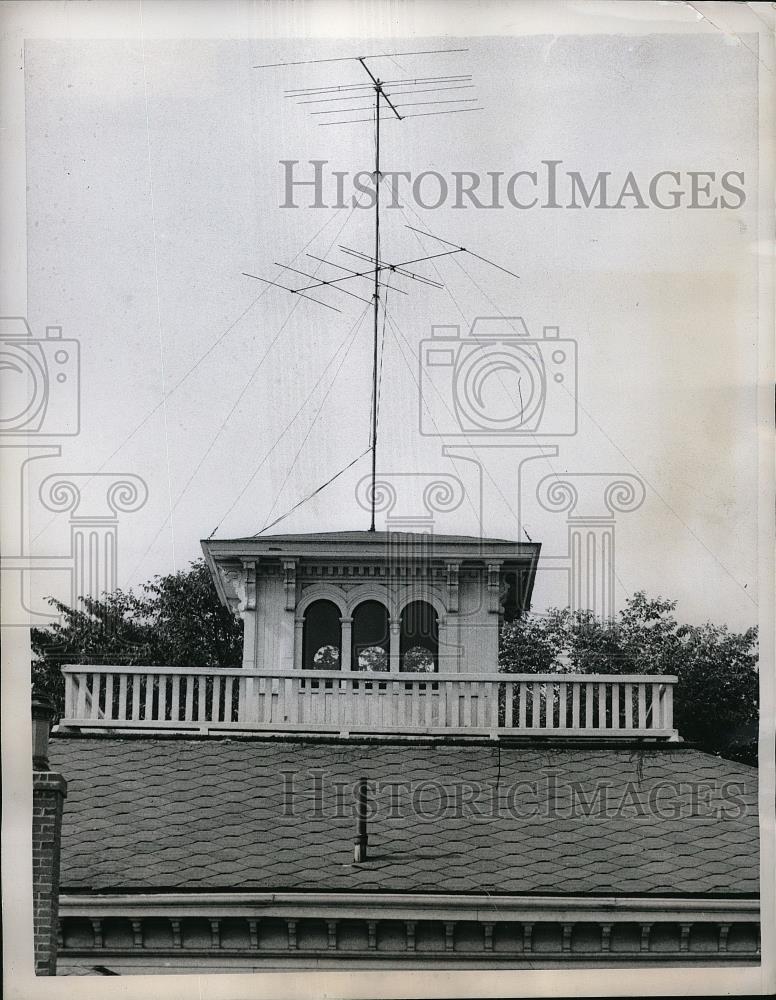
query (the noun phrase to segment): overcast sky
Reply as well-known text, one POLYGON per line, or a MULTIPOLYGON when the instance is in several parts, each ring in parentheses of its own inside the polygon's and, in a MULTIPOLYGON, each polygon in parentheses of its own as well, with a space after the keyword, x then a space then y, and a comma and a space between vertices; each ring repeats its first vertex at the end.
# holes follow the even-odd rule
MULTIPOLYGON (((536 500, 536 483, 549 474, 598 472, 639 476, 647 490, 643 506, 617 519, 617 600, 639 588, 677 598, 684 617, 747 626, 756 622, 757 81, 753 51, 716 32, 696 35, 480 37, 461 41, 470 51, 450 56, 402 58, 381 67, 384 77, 472 73, 480 112, 385 123, 383 168, 419 172, 539 170, 549 158, 593 181, 599 171, 611 171, 615 190, 630 170, 645 187, 658 171, 686 171, 744 172, 745 203, 732 209, 454 209, 451 200, 436 210, 384 210, 381 247, 388 260, 422 255, 408 221, 519 273, 517 280, 473 258, 443 260, 421 272, 446 286, 443 290, 405 280, 389 298, 382 367, 379 467, 381 473, 447 474, 460 477, 469 499, 434 525, 439 530, 517 536, 522 526, 550 557, 566 553, 566 515, 544 511, 536 500), (479 511, 474 463, 443 456, 440 438, 421 435, 418 416, 419 351, 433 324, 459 324, 465 334, 475 316, 522 316, 533 340, 549 325, 578 344, 579 428, 575 436, 551 439, 559 454, 524 466, 521 527, 516 524, 518 447, 471 450, 484 466, 484 511, 479 511)), ((28 314, 36 335, 51 323, 82 342, 82 429, 48 471, 110 471, 140 474, 149 486, 148 504, 120 522, 119 579, 124 587, 188 564, 213 528, 222 537, 253 534, 353 460, 368 445, 372 333, 362 302, 326 293, 340 314, 243 277, 242 271, 273 277, 302 251, 353 264, 335 249, 341 244, 372 252, 372 214, 361 210, 283 207, 281 160, 328 159, 330 170, 372 170, 373 136, 369 123, 330 129, 282 93, 286 89, 362 82, 357 63, 256 71, 254 63, 333 56, 366 50, 368 44, 334 40, 316 42, 77 40, 26 43, 28 314)), ((365 457, 324 492, 272 530, 311 531, 368 527, 368 515, 355 500, 356 485, 370 468, 365 457)), ((41 553, 67 550, 68 524, 32 510, 41 553)), ((539 572, 535 607, 566 603, 559 575, 539 572)), ((392 39, 389 51, 449 47, 445 39, 392 39)), ((302 254, 294 266, 316 267, 302 254)))

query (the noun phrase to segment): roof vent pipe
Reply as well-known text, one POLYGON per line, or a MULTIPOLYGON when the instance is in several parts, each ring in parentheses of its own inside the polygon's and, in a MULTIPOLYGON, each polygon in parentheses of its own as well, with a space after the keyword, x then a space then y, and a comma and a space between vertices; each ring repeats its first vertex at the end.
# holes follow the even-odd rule
POLYGON ((361 777, 357 784, 355 805, 356 823, 356 835, 354 843, 354 862, 358 864, 366 861, 368 840, 367 827, 367 781, 365 777, 361 777))

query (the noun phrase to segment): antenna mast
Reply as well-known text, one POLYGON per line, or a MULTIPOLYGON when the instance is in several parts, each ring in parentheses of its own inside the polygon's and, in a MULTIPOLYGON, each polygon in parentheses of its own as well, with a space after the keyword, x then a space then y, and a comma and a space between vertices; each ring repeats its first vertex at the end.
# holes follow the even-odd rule
MULTIPOLYGON (((371 515, 370 532, 375 532, 376 488, 377 421, 378 395, 378 328, 379 288, 378 271, 375 267, 374 290, 374 314, 372 413, 372 478, 370 495, 371 499, 371 515)), ((375 89, 375 246, 374 253, 376 261, 380 259, 379 232, 380 170, 380 87, 377 83, 375 89)))
MULTIPOLYGON (((456 107, 439 111, 415 111, 416 105, 441 104, 471 104, 477 100, 463 97, 406 101, 406 97, 440 92, 472 89, 471 74, 423 77, 406 77, 383 81, 370 70, 366 60, 397 57, 459 53, 467 49, 443 49, 408 52, 398 52, 258 65, 255 69, 302 66, 320 63, 357 62, 370 78, 368 83, 307 87, 287 91, 285 96, 302 104, 328 105, 322 110, 312 111, 313 115, 326 115, 330 120, 317 122, 321 126, 344 125, 371 121, 369 117, 343 118, 337 116, 370 112, 369 105, 353 103, 370 98, 370 91, 374 93, 375 150, 374 257, 346 246, 338 247, 341 252, 354 256, 368 266, 363 270, 355 271, 333 261, 307 254, 310 258, 348 273, 342 276, 325 280, 289 265, 278 264, 283 270, 312 279, 309 283, 292 288, 256 274, 242 273, 247 277, 256 279, 338 312, 337 308, 306 293, 326 289, 334 290, 358 299, 362 297, 342 289, 341 283, 358 279, 372 280, 373 336, 371 429, 369 450, 371 454, 371 505, 370 532, 375 532, 378 404, 379 323, 381 272, 386 271, 399 277, 437 288, 444 288, 441 283, 405 269, 405 265, 419 263, 461 253, 468 254, 514 276, 518 276, 470 250, 411 226, 405 227, 452 248, 404 261, 392 262, 382 259, 380 251, 380 148, 381 118, 400 121, 415 117, 481 111, 481 107, 456 107), (399 108, 410 108, 409 112, 400 115, 399 108), (343 101, 346 107, 328 107, 343 101), (383 103, 390 113, 382 115, 383 103)), ((402 288, 394 290, 406 294, 402 288)))
MULTIPOLYGON (((380 80, 373 75, 366 64, 365 57, 359 57, 360 63, 373 82, 375 97, 375 227, 374 253, 375 263, 373 301, 373 353, 371 435, 372 478, 370 495, 371 501, 371 513, 370 532, 375 532, 376 490, 377 423, 378 411, 378 339, 379 317, 379 271, 376 263, 380 260, 380 165, 380 97, 385 97, 380 80)), ((397 118, 401 121, 401 116, 386 96, 386 103, 390 106, 397 118)))

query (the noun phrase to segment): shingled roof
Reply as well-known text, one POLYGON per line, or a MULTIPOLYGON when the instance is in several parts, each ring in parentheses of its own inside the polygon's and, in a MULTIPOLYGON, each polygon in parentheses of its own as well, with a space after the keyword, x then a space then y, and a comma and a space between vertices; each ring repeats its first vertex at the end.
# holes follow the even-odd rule
POLYGON ((758 889, 757 770, 677 745, 645 747, 527 747, 480 743, 440 744, 254 739, 61 736, 50 741, 51 765, 69 781, 62 840, 62 891, 251 890, 656 896, 757 896, 758 889), (370 782, 369 861, 353 864, 353 788, 362 776, 370 782))

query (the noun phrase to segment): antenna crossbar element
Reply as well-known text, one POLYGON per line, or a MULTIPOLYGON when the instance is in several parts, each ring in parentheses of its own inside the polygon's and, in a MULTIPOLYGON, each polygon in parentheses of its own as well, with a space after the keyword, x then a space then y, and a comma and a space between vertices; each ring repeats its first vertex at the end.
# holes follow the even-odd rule
MULTIPOLYGON (((370 304, 371 300, 359 295, 341 287, 333 281, 320 281, 317 285, 309 287, 326 287, 331 285, 335 290, 363 302, 370 304)), ((318 282, 318 276, 278 262, 274 262, 276 267, 277 266, 318 282)))
POLYGON ((373 281, 376 269, 378 272, 382 269, 373 267, 368 270, 363 272, 357 272, 341 277, 331 279, 327 281, 316 279, 315 283, 304 287, 299 290, 304 291, 326 286, 338 284, 356 277, 368 277, 373 281))
POLYGON ((451 250, 402 262, 399 266, 403 266, 415 263, 425 262, 425 261, 437 259, 441 257, 452 255, 458 253, 463 252, 461 248, 451 250))
POLYGON ((330 85, 325 87, 293 89, 284 91, 284 97, 294 99, 301 97, 306 97, 311 95, 323 93, 346 92, 356 90, 372 90, 372 84, 345 84, 343 85, 330 85))
POLYGON ((424 276, 416 274, 403 268, 401 263, 395 264, 377 260, 369 255, 353 249, 340 246, 340 249, 345 252, 378 265, 377 270, 387 270, 440 289, 444 287, 441 283, 435 281, 424 276))
POLYGON ((245 272, 241 272, 244 276, 252 278, 282 289, 294 294, 300 295, 301 297, 339 313, 342 311, 337 308, 308 295, 304 294, 302 290, 289 288, 278 283, 262 277, 245 272))
POLYGON ((384 85, 406 84, 409 83, 413 84, 435 82, 462 80, 469 80, 473 78, 473 74, 454 74, 456 75, 426 77, 407 79, 409 78, 382 81, 384 85))
POLYGON ((468 51, 466 48, 460 49, 424 50, 405 52, 380 53, 363 56, 353 56, 318 59, 255 65, 254 69, 274 68, 338 62, 361 61, 365 59, 404 57, 415 55, 423 55, 453 53, 458 53, 468 51))
MULTIPOLYGON (((370 111, 372 108, 372 104, 364 106, 343 108, 339 109, 327 109, 309 112, 312 115, 328 115, 359 112, 370 111)), ((384 114, 380 114, 381 119, 389 118, 394 116, 384 114)), ((369 121, 374 121, 374 114, 371 118, 365 120, 369 121)), ((362 98, 366 100, 366 95, 362 98)))
POLYGON ((421 101, 415 101, 403 103, 397 103, 397 107, 401 108, 425 105, 432 105, 457 103, 475 103, 479 98, 457 98, 455 99, 429 100, 421 101))
POLYGON ((470 112, 484 111, 485 107, 476 107, 474 108, 465 108, 451 109, 443 111, 426 112, 412 113, 401 117, 408 118, 443 115, 470 112))
MULTIPOLYGON (((422 105, 472 103, 476 102, 479 98, 457 98, 444 100, 416 101, 396 104, 396 108, 412 107, 422 105)), ((359 112, 371 110, 371 105, 343 108, 329 108, 310 112, 310 114, 316 116, 359 112)), ((385 115, 379 116, 384 119, 391 116, 385 115)), ((375 120, 373 118, 364 120, 375 120)), ((383 97, 388 98, 383 93, 383 97)), ((398 117, 398 111, 396 113, 398 117)))
MULTIPOLYGON (((341 84, 337 85, 331 84, 325 86, 312 88, 295 88, 284 91, 284 96, 292 99, 316 94, 364 90, 371 90, 374 86, 370 84, 341 84)), ((422 78, 416 79, 399 79, 382 82, 383 86, 398 87, 414 87, 420 85, 463 83, 473 80, 472 74, 464 74, 455 76, 422 78)))
POLYGON ((519 279, 520 276, 510 271, 489 259, 482 256, 467 248, 459 246, 451 241, 438 237, 433 234, 407 224, 405 227, 410 230, 423 236, 429 237, 449 246, 456 248, 457 251, 467 253, 471 256, 484 262, 511 276, 519 279))
MULTIPOLYGON (((318 261, 347 272, 351 277, 367 277, 371 279, 372 275, 372 271, 366 272, 357 272, 340 264, 317 256, 313 254, 307 253, 306 256, 318 261)), ((384 282, 379 282, 380 287, 386 288, 390 290, 405 295, 409 294, 407 292, 394 286, 388 284, 384 282)))
MULTIPOLYGON (((396 109, 389 98, 385 95, 380 82, 373 74, 362 57, 358 59, 360 63, 369 76, 375 86, 376 98, 375 110, 376 114, 376 121, 379 121, 379 99, 381 95, 399 120, 402 117, 396 109)), ((378 149, 377 161, 377 165, 376 169, 379 169, 379 151, 378 149)), ((379 130, 377 134, 378 143, 379 145, 379 130)))
MULTIPOLYGON (((399 98, 405 96, 415 96, 416 94, 445 92, 468 89, 475 89, 474 84, 458 84, 460 85, 393 91, 385 96, 399 98)), ((298 101, 299 105, 342 102, 357 99, 365 99, 370 95, 349 93, 334 97, 313 97, 309 95, 301 95, 308 99, 298 101)))
MULTIPOLYGON (((402 121, 409 118, 442 115, 486 110, 482 107, 476 108, 472 108, 454 109, 442 111, 413 113, 400 116, 402 121)), ((318 126, 333 126, 349 124, 359 122, 374 122, 374 117, 370 118, 348 119, 347 120, 318 123, 318 126)), ((384 115, 380 115, 380 120, 394 120, 392 116, 384 115)))
MULTIPOLYGON (((449 86, 429 87, 399 90, 397 91, 391 90, 389 96, 393 97, 414 96, 418 94, 429 93, 449 92, 458 90, 475 89, 475 85, 462 83, 449 86)), ((345 98, 338 98, 339 101, 345 98)))
MULTIPOLYGON (((354 123, 359 122, 368 122, 374 124, 375 120, 374 114, 371 118, 348 119, 340 121, 322 122, 317 123, 318 127, 334 126, 354 123)), ((386 120, 396 121, 397 120, 393 115, 381 114, 379 117, 381 121, 386 120)), ((404 117, 412 117, 410 116, 402 116, 402 121, 404 117)))

